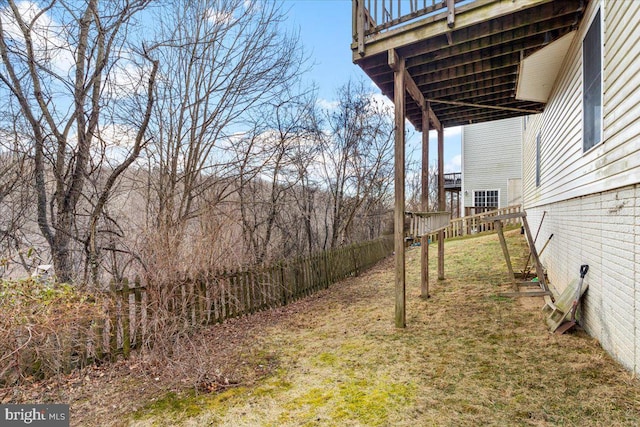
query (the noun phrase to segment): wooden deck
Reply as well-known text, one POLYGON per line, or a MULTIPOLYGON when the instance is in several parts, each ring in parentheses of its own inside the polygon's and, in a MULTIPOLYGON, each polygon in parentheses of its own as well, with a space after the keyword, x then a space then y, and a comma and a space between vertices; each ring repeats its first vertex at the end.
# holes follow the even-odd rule
MULTIPOLYGON (((495 120, 541 112, 545 106, 542 102, 516 99, 521 61, 579 27, 588 0, 358 0, 353 0, 353 40, 351 47, 354 61, 394 104, 395 139, 394 152, 394 239, 396 274, 396 327, 406 327, 405 298, 404 216, 405 206, 405 120, 409 121, 422 135, 422 183, 421 206, 426 212, 428 203, 428 133, 431 128, 438 133, 438 210, 446 210, 443 151, 445 127, 495 120)), ((422 244, 421 296, 428 297, 428 244, 422 244)), ((438 233, 438 279, 444 279, 444 230, 438 233)))
POLYGON ((353 0, 353 42, 351 46, 354 60, 389 99, 394 97, 394 73, 389 61, 391 51, 405 64, 407 85, 416 87, 407 89, 406 116, 419 132, 422 126, 421 111, 423 107, 414 94, 420 93, 442 125, 446 127, 498 119, 539 112, 545 107, 543 103, 515 99, 520 61, 533 53, 577 28, 587 1, 575 0, 515 0, 511 1, 489 0, 461 1, 409 0, 353 0))

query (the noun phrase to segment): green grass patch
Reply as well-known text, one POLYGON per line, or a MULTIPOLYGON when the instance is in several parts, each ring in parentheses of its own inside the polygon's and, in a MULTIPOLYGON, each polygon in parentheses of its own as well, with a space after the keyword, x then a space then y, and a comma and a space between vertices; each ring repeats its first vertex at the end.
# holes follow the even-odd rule
POLYGON ((491 295, 487 298, 494 302, 501 303, 513 303, 514 301, 514 299, 509 297, 497 295, 491 295))
POLYGON ((405 405, 412 403, 415 389, 411 384, 400 384, 391 382, 387 380, 381 380, 360 379, 338 385, 338 400, 334 405, 331 415, 333 420, 339 422, 356 421, 369 426, 388 425, 390 411, 396 410, 398 406, 405 405))
POLYGON ((151 417, 169 420, 174 420, 188 417, 192 417, 200 414, 207 405, 207 397, 203 395, 198 395, 193 390, 179 394, 174 392, 170 392, 163 396, 148 404, 133 414, 133 418, 137 420, 151 417))
POLYGON ((332 366, 336 365, 338 359, 336 355, 332 353, 327 352, 323 352, 317 356, 317 361, 321 364, 332 366))

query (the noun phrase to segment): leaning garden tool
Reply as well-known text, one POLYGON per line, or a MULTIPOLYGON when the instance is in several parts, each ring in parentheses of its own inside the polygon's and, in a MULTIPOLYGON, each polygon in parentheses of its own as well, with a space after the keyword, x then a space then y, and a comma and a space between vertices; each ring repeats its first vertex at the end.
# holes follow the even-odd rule
MULTIPOLYGON (((533 267, 533 265, 529 266, 528 263, 529 259, 527 259, 527 264, 526 262, 525 268, 522 272, 522 276, 523 278, 527 278, 530 272, 533 267)), ((540 257, 543 253, 550 242, 554 235, 555 234, 551 234, 548 239, 545 243, 540 251, 539 250, 538 256, 540 257)), ((531 253, 529 253, 529 258, 531 255, 531 253)))
MULTIPOLYGON (((543 214, 534 238, 533 243, 534 245, 536 242, 539 234, 547 212, 543 210, 543 214)), ((525 277, 526 277, 526 273, 524 273, 531 270, 527 270, 527 268, 531 257, 531 253, 530 251, 525 264, 525 265, 522 271, 524 276, 525 277)))
POLYGON ((555 330, 555 333, 560 335, 565 333, 576 325, 576 313, 579 303, 581 296, 581 292, 584 278, 588 271, 589 267, 588 265, 582 265, 580 268, 580 278, 570 312, 570 320, 563 323, 555 330))

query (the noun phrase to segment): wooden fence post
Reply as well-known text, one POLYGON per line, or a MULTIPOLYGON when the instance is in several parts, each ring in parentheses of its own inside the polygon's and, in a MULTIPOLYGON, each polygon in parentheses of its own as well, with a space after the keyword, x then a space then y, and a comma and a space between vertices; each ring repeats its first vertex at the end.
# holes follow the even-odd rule
POLYGON ((110 359, 114 361, 117 350, 117 313, 119 306, 119 299, 117 293, 117 288, 116 284, 113 280, 111 283, 111 288, 115 299, 113 307, 110 307, 110 312, 108 316, 108 338, 109 346, 108 350, 110 359))
POLYGON ((225 267, 223 277, 222 275, 220 283, 221 289, 221 296, 220 294, 221 302, 221 313, 222 311, 221 322, 223 322, 227 318, 231 318, 230 311, 229 293, 230 281, 229 277, 230 271, 225 267))
POLYGON ((94 323, 94 330, 95 344, 94 353, 96 360, 101 361, 104 355, 103 351, 104 345, 104 334, 103 336, 104 328, 104 319, 96 319, 94 323))
POLYGON ((146 307, 143 307, 142 302, 141 280, 138 275, 134 280, 134 304, 135 312, 134 316, 135 322, 134 326, 135 330, 135 346, 140 349, 143 335, 143 323, 146 319, 146 315, 143 316, 143 309, 146 313, 146 307))
POLYGON ((122 334, 122 343, 123 355, 126 359, 129 357, 131 345, 130 338, 130 331, 129 327, 130 323, 129 296, 129 283, 127 278, 124 278, 122 282, 122 295, 121 312, 122 334))

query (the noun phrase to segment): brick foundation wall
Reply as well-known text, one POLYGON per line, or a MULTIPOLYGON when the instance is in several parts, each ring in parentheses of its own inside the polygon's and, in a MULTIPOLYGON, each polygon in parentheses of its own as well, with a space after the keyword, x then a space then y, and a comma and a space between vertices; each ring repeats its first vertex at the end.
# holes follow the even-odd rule
POLYGON ((588 333, 599 340, 604 348, 627 368, 638 374, 640 370, 640 222, 640 184, 533 208, 525 207, 533 234, 537 230, 544 212, 546 213, 536 245, 539 251, 552 232, 554 237, 540 258, 547 269, 551 285, 560 293, 571 281, 579 277, 580 264, 589 264, 590 268, 585 280, 589 287, 582 306, 583 312, 582 325, 588 333))

